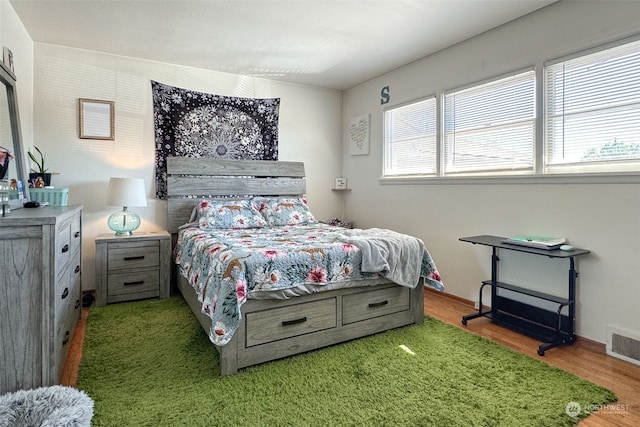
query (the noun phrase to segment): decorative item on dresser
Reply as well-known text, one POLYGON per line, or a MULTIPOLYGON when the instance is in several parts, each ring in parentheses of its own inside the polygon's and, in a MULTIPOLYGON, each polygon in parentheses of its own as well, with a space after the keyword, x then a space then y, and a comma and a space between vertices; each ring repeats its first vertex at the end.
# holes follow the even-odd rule
POLYGON ((170 294, 170 282, 169 278, 171 250, 171 242, 169 233, 162 231, 157 232, 141 232, 126 236, 115 236, 111 234, 100 235, 96 239, 96 305, 147 298, 167 298, 170 294))
POLYGON ((0 336, 2 340, 2 356, 0 360, 0 393, 51 385, 58 383, 81 308, 81 234, 82 206, 73 206, 15 210, 10 216, 0 219, 0 323, 0 336))
POLYGON ((29 174, 29 183, 31 187, 40 188, 51 185, 51 177, 52 173, 48 172, 48 168, 46 166, 46 153, 44 153, 36 146, 34 146, 34 150, 38 157, 32 151, 28 151, 28 155, 31 160, 33 165, 29 174))

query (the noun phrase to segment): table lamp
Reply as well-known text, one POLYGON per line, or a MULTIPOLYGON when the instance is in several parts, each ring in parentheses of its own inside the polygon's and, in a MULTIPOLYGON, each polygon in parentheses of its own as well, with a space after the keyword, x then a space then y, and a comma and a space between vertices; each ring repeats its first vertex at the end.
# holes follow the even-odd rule
POLYGON ((107 205, 114 206, 123 206, 122 211, 115 212, 109 216, 108 221, 109 228, 114 231, 117 236, 124 236, 129 235, 140 226, 140 217, 135 213, 128 211, 128 207, 143 207, 147 205, 144 180, 136 178, 117 178, 111 177, 109 182, 107 196, 107 205))

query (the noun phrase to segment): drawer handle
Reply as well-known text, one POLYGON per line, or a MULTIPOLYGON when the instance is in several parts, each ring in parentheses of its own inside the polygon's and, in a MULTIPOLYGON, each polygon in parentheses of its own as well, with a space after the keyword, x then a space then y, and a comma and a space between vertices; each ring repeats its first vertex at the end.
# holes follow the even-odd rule
POLYGON ((80 267, 79 265, 77 266, 76 267, 74 271, 76 274, 80 272, 80 267))
POLYGON ((65 336, 62 344, 63 346, 67 344, 69 342, 70 334, 68 330, 67 330, 65 334, 65 336))
POLYGON ((69 251, 69 245, 67 244, 65 244, 61 251, 63 253, 65 253, 69 251))
POLYGON ((133 286, 140 285, 144 284, 144 280, 139 280, 141 281, 129 282, 124 282, 123 285, 126 286, 133 286))
POLYGON ((81 304, 80 299, 77 299, 76 302, 74 309, 75 310, 79 308, 81 304))
POLYGON ((303 323, 307 321, 307 317, 306 316, 298 319, 297 319, 285 321, 282 321, 282 326, 288 326, 303 323))
POLYGON ((380 302, 374 303, 369 303, 368 306, 370 308, 375 308, 384 306, 388 304, 388 300, 385 300, 380 302))
POLYGON ((138 260, 142 260, 146 257, 142 255, 143 256, 138 256, 124 257, 124 261, 131 261, 138 260))
POLYGON ((65 288, 62 294, 61 299, 63 299, 63 300, 69 295, 69 291, 68 288, 69 287, 65 288))
POLYGON ((80 236, 80 231, 76 231, 74 234, 74 237, 77 238, 80 236))

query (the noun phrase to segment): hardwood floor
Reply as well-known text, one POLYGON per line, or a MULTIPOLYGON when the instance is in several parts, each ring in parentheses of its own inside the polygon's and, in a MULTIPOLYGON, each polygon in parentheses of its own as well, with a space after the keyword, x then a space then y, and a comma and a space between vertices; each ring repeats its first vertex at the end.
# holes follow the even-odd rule
MULTIPOLYGON (((603 407, 580 423, 580 427, 605 427, 609 426, 624 427, 633 427, 640 426, 640 367, 605 354, 603 345, 579 338, 574 345, 556 348, 547 351, 544 357, 537 355, 538 342, 532 339, 494 324, 485 318, 476 319, 468 322, 466 326, 461 326, 461 316, 474 312, 472 303, 444 294, 426 289, 425 296, 425 314, 489 339, 577 375, 612 390, 618 397, 618 402, 603 407)), ((69 353, 61 379, 63 385, 76 386, 81 358, 86 324, 89 309, 83 308, 81 317, 69 353)))
POLYGON ((87 321, 90 308, 83 307, 81 310, 81 316, 77 323, 75 333, 73 338, 71 344, 60 379, 60 384, 75 387, 77 384, 79 367, 82 358, 83 346, 87 321))

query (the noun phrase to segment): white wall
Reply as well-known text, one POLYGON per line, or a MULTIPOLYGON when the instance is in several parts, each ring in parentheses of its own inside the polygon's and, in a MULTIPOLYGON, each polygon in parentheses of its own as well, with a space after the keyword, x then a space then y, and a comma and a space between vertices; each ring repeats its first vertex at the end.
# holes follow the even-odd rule
MULTIPOLYGON (((573 2, 561 1, 530 15, 390 73, 346 92, 344 96, 344 128, 351 118, 366 113, 371 114, 371 153, 367 156, 350 156, 345 142, 343 155, 344 171, 352 190, 346 197, 346 215, 361 227, 387 227, 423 238, 438 265, 448 292, 475 301, 480 281, 489 278, 490 249, 457 241, 459 237, 486 234, 502 235, 535 234, 566 236, 572 244, 592 250, 592 254, 578 260, 579 276, 577 311, 577 335, 606 343, 605 328, 609 324, 640 334, 640 262, 640 189, 637 183, 515 183, 477 184, 472 181, 451 185, 440 184, 382 185, 379 180, 382 169, 382 107, 380 103, 380 88, 390 85, 391 106, 495 76, 631 35, 640 33, 640 2, 573 2)), ((520 279, 524 282, 542 281, 533 273, 520 279)), ((552 271, 566 271, 566 264, 550 266, 552 271)), ((559 288, 566 288, 566 276, 560 275, 559 288)), ((518 274, 508 274, 514 281, 518 274)))
POLYGON ((312 211, 321 219, 329 219, 342 213, 342 200, 330 190, 335 176, 341 175, 342 128, 342 93, 335 91, 280 83, 268 80, 177 66, 39 43, 34 44, 34 106, 33 143, 47 153, 50 168, 60 174, 53 176, 52 184, 57 187, 69 187, 69 204, 84 204, 83 231, 83 289, 94 289, 95 251, 94 237, 102 233, 110 233, 106 223, 107 216, 116 209, 105 205, 105 194, 109 177, 135 177, 145 179, 149 196, 148 207, 134 209, 143 219, 142 230, 166 229, 166 202, 154 199, 154 128, 151 80, 193 90, 230 96, 281 98, 279 130, 279 160, 304 161, 307 175, 307 193, 312 211), (115 141, 78 139, 78 98, 86 98, 115 101, 115 141))

